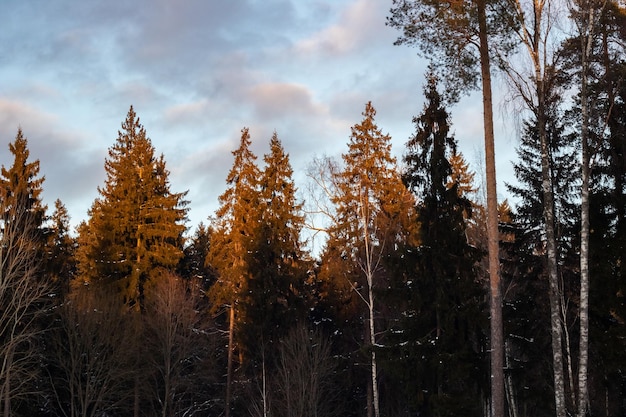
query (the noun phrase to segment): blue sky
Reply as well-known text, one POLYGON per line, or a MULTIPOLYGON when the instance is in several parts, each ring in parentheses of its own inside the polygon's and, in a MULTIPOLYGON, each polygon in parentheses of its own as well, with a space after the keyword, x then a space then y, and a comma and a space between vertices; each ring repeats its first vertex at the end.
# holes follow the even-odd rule
MULTIPOLYGON (((417 50, 392 44, 399 33, 384 25, 391 0, 81 0, 2 0, 0 7, 0 163, 7 166, 13 162, 8 148, 20 126, 28 140, 32 159, 40 159, 44 185, 44 199, 51 210, 59 197, 70 211, 73 226, 87 218, 87 212, 104 181, 104 160, 132 103, 157 151, 165 155, 173 192, 189 191, 190 209, 188 227, 192 230, 215 211, 243 126, 249 128, 260 166, 272 133, 276 131, 291 159, 298 188, 305 190, 305 167, 318 155, 338 156, 345 151, 352 124, 360 122, 366 102, 371 100, 377 111, 377 124, 393 138, 393 152, 399 158, 414 128, 411 119, 423 109, 422 83, 427 62, 417 57, 417 50)), ((474 171, 482 171, 482 112, 480 96, 475 93, 450 109, 454 134, 474 171)), ((511 181, 511 163, 517 141, 513 126, 496 119, 499 182, 511 181)), ((499 185, 499 195, 505 196, 504 187, 499 185)))

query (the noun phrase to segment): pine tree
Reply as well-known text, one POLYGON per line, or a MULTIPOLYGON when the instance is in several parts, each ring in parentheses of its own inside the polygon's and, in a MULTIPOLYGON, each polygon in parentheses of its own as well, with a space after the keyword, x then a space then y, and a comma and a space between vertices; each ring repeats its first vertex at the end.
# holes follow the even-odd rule
MULTIPOLYGON (((218 279, 208 292, 213 306, 216 311, 225 307, 229 310, 228 351, 225 415, 230 416, 233 365, 235 347, 242 348, 240 337, 238 333, 240 325, 245 324, 247 320, 241 309, 249 290, 248 285, 251 275, 250 263, 254 253, 260 216, 259 212, 260 204, 259 182, 260 172, 256 164, 256 157, 250 149, 251 141, 248 129, 243 128, 239 148, 233 152, 234 163, 226 179, 227 189, 219 198, 220 206, 216 213, 216 218, 212 226, 214 230, 212 242, 207 258, 207 263, 217 270, 218 279)), ((243 351, 239 351, 243 357, 243 351)))
POLYGON ((471 213, 471 203, 459 190, 459 180, 451 182, 453 171, 450 161, 456 153, 456 141, 450 132, 449 117, 438 92, 436 79, 431 76, 425 89, 426 105, 421 115, 414 118, 416 133, 408 142, 404 160, 407 167, 403 177, 408 188, 422 199, 416 207, 420 230, 418 247, 407 253, 407 265, 414 269, 408 271, 405 285, 407 310, 404 315, 403 326, 399 333, 404 338, 405 354, 408 362, 402 364, 406 378, 414 378, 412 384, 407 384, 410 401, 423 413, 435 415, 482 415, 482 404, 480 398, 484 359, 481 354, 484 335, 482 331, 486 321, 481 305, 482 292, 477 280, 476 268, 481 254, 467 242, 465 215, 471 213))
POLYGON ((80 227, 78 256, 81 279, 88 282, 114 285, 118 287, 125 303, 139 309, 144 292, 152 274, 159 268, 174 269, 182 256, 182 235, 185 229, 187 203, 184 199, 186 192, 176 193, 171 192, 163 155, 156 157, 154 148, 132 106, 131 106, 115 144, 109 150, 109 155, 105 162, 106 179, 104 187, 98 189, 100 196, 94 202, 89 212, 89 221, 80 227))

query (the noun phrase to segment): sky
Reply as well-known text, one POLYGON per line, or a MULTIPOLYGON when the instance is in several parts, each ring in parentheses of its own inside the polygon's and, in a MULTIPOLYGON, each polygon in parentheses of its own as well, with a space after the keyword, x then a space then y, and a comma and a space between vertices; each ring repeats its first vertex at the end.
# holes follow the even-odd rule
MULTIPOLYGON (((385 24, 392 0, 0 0, 0 164, 9 167, 13 160, 8 148, 20 127, 27 138, 31 160, 40 160, 44 200, 51 213, 58 198, 68 209, 73 227, 88 217, 88 211, 105 180, 104 161, 132 104, 155 148, 165 158, 173 192, 188 191, 190 233, 216 211, 243 127, 249 127, 254 151, 262 168, 273 131, 278 135, 294 169, 294 181, 306 200, 306 168, 316 156, 340 157, 347 149, 351 126, 359 123, 368 100, 377 109, 376 124, 392 137, 393 153, 400 161, 406 142, 416 129, 411 119, 424 109, 422 84, 428 63, 414 48, 392 45, 400 33, 385 24)), ((483 167, 482 105, 479 93, 474 93, 450 109, 453 132, 470 167, 480 177, 483 167)), ((507 197, 503 182, 512 182, 512 162, 517 144, 514 126, 503 116, 496 116, 496 157, 500 199, 507 197)), ((502 94, 496 84, 496 108, 502 94)))

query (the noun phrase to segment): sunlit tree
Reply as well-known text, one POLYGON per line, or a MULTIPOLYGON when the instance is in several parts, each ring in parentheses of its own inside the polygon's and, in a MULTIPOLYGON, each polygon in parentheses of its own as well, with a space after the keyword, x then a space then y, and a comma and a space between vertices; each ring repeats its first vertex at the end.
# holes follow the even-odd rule
POLYGON ((80 279, 86 282, 117 286, 125 303, 139 310, 144 291, 154 270, 159 268, 174 269, 182 256, 184 224, 187 211, 185 197, 186 192, 176 194, 170 190, 169 175, 163 155, 155 157, 155 150, 132 106, 131 106, 115 144, 109 150, 109 155, 105 162, 106 180, 89 212, 89 220, 80 229, 78 254, 80 279))

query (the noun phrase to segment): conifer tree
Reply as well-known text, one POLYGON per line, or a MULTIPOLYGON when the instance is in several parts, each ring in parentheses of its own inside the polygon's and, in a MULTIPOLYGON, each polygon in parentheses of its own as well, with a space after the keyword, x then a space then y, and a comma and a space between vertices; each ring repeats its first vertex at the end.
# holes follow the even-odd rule
POLYGON ((170 190, 169 175, 163 155, 155 157, 155 150, 132 106, 131 106, 115 144, 109 150, 109 155, 105 162, 106 179, 104 187, 98 189, 100 195, 94 202, 89 212, 89 221, 80 227, 78 256, 81 279, 88 282, 107 284, 112 284, 118 287, 125 303, 139 310, 145 289, 154 271, 159 268, 174 269, 182 256, 182 235, 185 229, 187 203, 184 199, 186 192, 176 194, 170 190))
POLYGON ((41 199, 42 185, 45 179, 44 177, 38 177, 40 168, 40 160, 29 161, 30 152, 28 148, 28 141, 20 128, 13 143, 9 144, 9 149, 13 156, 13 163, 11 167, 7 168, 3 166, 1 170, 0 187, 0 199, 3 209, 2 219, 5 224, 11 222, 19 229, 28 230, 40 230, 40 239, 38 244, 43 244, 43 233, 40 228, 45 220, 47 207, 43 204, 41 199), (29 221, 29 225, 24 223, 29 221))
POLYGON ((41 393, 41 387, 38 382, 40 336, 42 331, 42 321, 47 309, 46 303, 50 290, 48 283, 42 276, 41 264, 45 237, 42 227, 46 209, 41 200, 43 177, 39 177, 39 161, 29 161, 29 153, 27 140, 19 128, 14 142, 8 145, 13 157, 13 165, 8 168, 2 166, 0 180, 0 357, 0 412, 4 417, 9 417, 16 414, 15 405, 17 399, 26 402, 30 395, 41 393))
POLYGON ((248 129, 244 128, 241 135, 240 145, 237 150, 233 151, 234 163, 226 179, 228 187, 219 198, 220 205, 212 226, 214 230, 212 242, 207 258, 207 263, 217 270, 218 279, 208 292, 216 312, 226 306, 229 312, 228 321, 229 325, 225 416, 230 416, 233 365, 235 346, 241 349, 238 331, 241 324, 247 321, 242 308, 242 304, 249 291, 248 286, 251 274, 250 265, 258 230, 260 201, 259 188, 260 171, 256 164, 256 157, 250 149, 251 141, 248 129))
POLYGON ((480 398, 483 369, 483 359, 481 355, 483 335, 482 328, 486 320, 482 312, 482 292, 477 280, 476 267, 481 254, 467 242, 465 216, 471 213, 471 203, 458 188, 462 185, 454 176, 450 161, 456 153, 456 141, 449 130, 449 116, 438 93, 436 79, 430 75, 425 91, 426 104, 422 114, 414 119, 416 133, 408 142, 404 158, 406 169, 403 178, 408 188, 422 198, 416 207, 419 224, 419 246, 406 254, 414 270, 408 270, 406 289, 408 310, 401 333, 405 338, 409 361, 403 366, 414 379, 408 393, 421 412, 430 415, 482 415, 482 404, 480 398))
POLYGON ((201 222, 194 233, 189 240, 188 244, 183 251, 184 255, 178 267, 178 272, 181 277, 191 280, 200 280, 201 284, 204 289, 208 289, 215 281, 215 271, 206 261, 211 245, 211 241, 213 230, 201 222))
POLYGON ((44 268, 50 278, 62 295, 68 294, 70 282, 76 273, 75 254, 75 244, 76 239, 70 235, 70 218, 67 208, 58 198, 55 202, 55 209, 50 217, 50 223, 47 229, 48 238, 46 244, 46 254, 44 268))
MULTIPOLYGON (((293 172, 289 158, 275 132, 270 141, 270 152, 264 156, 265 167, 260 176, 259 190, 260 202, 260 221, 254 244, 253 257, 250 264, 251 272, 249 286, 249 297, 245 303, 246 316, 249 320, 245 329, 247 350, 260 354, 259 349, 275 350, 275 345, 299 319, 303 319, 303 307, 302 290, 310 265, 307 255, 302 248, 301 233, 304 223, 302 212, 302 204, 297 201, 295 184, 292 178, 293 172), (263 346, 259 347, 259 341, 263 341, 263 346)), ((272 355, 265 355, 267 360, 272 355)))
MULTIPOLYGON (((366 342, 370 356, 370 387, 373 396, 367 405, 372 408, 374 417, 380 416, 380 409, 378 389, 377 336, 376 317, 380 311, 376 304, 375 293, 389 278, 389 272, 385 263, 387 257, 405 238, 407 232, 412 200, 402 182, 395 158, 391 154, 391 137, 383 133, 375 122, 376 109, 368 102, 363 113, 363 120, 352 127, 347 153, 342 155, 344 167, 334 174, 334 181, 337 185, 336 195, 332 196, 332 200, 336 207, 336 222, 329 230, 330 236, 328 247, 344 262, 348 277, 357 278, 357 282, 350 285, 367 309, 365 314, 366 342)), ((340 275, 334 279, 341 279, 340 275)))

